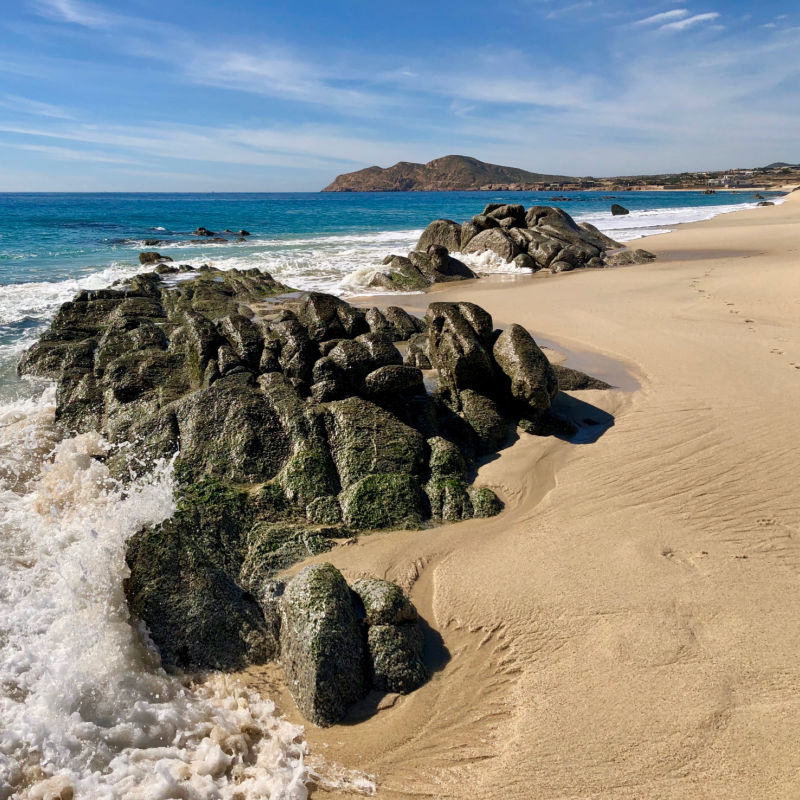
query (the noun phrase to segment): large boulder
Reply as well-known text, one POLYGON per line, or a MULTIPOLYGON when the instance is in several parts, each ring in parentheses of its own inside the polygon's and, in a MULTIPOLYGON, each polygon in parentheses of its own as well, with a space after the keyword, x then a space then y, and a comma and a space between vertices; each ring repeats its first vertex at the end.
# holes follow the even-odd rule
POLYGON ((520 325, 514 324, 501 333, 494 345, 493 353, 497 364, 508 381, 511 395, 514 399, 535 414, 548 411, 552 400, 558 390, 558 382, 550 362, 538 346, 531 335, 520 325))
POLYGON ((158 647, 164 666, 187 668, 238 669, 250 663, 262 663, 277 653, 276 619, 267 620, 252 595, 241 587, 237 580, 245 555, 243 533, 252 523, 252 510, 245 495, 212 479, 206 479, 179 493, 176 514, 163 523, 143 529, 129 540, 126 559, 130 572, 125 588, 131 613, 146 621, 151 638, 158 647))
POLYGON ((281 622, 280 638, 281 658, 289 690, 305 718, 320 726, 329 726, 341 721, 350 706, 364 695, 368 689, 364 641, 348 585, 341 574, 333 565, 325 563, 308 566, 289 582, 280 604, 281 622))
POLYGON ((622 206, 615 203, 611 205, 611 212, 613 216, 624 215, 629 215, 629 210, 622 206))
POLYGON ((430 223, 422 233, 417 243, 415 250, 426 251, 430 245, 440 245, 444 247, 449 251, 458 252, 461 248, 461 226, 457 223, 451 220, 445 219, 437 219, 430 223))
POLYGON ((440 386, 457 396, 465 388, 491 392, 494 386, 494 368, 489 350, 492 331, 491 317, 482 309, 470 303, 432 303, 425 317, 428 324, 428 344, 427 353, 432 364, 439 372, 440 386))
POLYGON ((463 251, 467 254, 479 254, 488 251, 493 252, 501 258, 510 262, 519 251, 517 246, 508 233, 504 230, 497 228, 482 231, 470 239, 463 251))

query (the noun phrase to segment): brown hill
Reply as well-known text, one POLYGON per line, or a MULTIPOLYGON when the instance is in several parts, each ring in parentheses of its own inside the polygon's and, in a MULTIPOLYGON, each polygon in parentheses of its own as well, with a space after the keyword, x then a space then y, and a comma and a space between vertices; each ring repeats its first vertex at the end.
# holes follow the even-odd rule
POLYGON ((450 155, 422 164, 401 161, 388 169, 375 166, 339 176, 322 191, 357 191, 449 191, 511 188, 520 189, 531 189, 540 184, 571 183, 576 180, 570 177, 529 172, 522 169, 491 164, 466 156, 450 155))

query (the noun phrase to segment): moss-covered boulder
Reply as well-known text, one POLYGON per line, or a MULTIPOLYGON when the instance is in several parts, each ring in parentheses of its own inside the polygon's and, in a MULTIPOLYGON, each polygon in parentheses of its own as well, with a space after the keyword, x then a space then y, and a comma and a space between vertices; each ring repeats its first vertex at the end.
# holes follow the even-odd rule
POLYGON ((289 689, 300 710, 307 719, 321 726, 329 726, 341 720, 350 706, 367 692, 367 656, 363 636, 349 588, 340 572, 332 564, 317 564, 305 568, 288 584, 281 602, 281 660, 289 689))
POLYGON ((430 516, 429 503, 421 488, 420 479, 412 474, 396 473, 370 474, 352 484, 339 495, 344 523, 355 528, 366 529, 394 528, 416 529, 430 516))
POLYGON ((494 345, 493 355, 509 386, 510 393, 514 400, 534 414, 540 414, 549 410, 552 399, 558 391, 558 381, 548 360, 529 333, 521 325, 513 324, 499 335, 494 345))

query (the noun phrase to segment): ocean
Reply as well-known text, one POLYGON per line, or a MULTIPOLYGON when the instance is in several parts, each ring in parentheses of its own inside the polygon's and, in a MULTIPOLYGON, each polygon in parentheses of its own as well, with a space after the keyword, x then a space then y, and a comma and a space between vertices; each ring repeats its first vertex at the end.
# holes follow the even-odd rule
MULTIPOLYGON (((114 483, 103 463, 104 441, 92 433, 62 440, 53 423, 55 391, 50 383, 16 377, 18 357, 46 327, 59 305, 83 288, 99 288, 149 268, 138 265, 138 251, 152 248, 180 263, 211 264, 221 269, 258 267, 293 287, 327 291, 346 296, 360 292, 385 255, 410 251, 426 223, 441 216, 461 221, 479 213, 488 201, 561 206, 579 221, 589 221, 618 240, 628 241, 757 203, 750 193, 642 192, 617 193, 614 200, 592 193, 569 193, 570 202, 552 202, 550 193, 456 193, 250 194, 0 194, 0 799, 54 797, 70 788, 76 798, 306 798, 309 780, 344 786, 361 795, 373 792, 370 777, 315 764, 316 774, 308 766, 302 730, 277 717, 272 703, 218 675, 198 685, 162 671, 145 632, 129 619, 123 591, 125 540, 144 524, 160 522, 173 512, 171 462, 162 462, 152 473, 124 486, 114 483), (245 241, 215 244, 190 235, 200 225, 216 232, 248 230, 245 241), (630 209, 630 215, 612 218, 609 208, 614 201, 630 209)), ((481 273, 516 269, 486 258, 470 261, 481 273)))

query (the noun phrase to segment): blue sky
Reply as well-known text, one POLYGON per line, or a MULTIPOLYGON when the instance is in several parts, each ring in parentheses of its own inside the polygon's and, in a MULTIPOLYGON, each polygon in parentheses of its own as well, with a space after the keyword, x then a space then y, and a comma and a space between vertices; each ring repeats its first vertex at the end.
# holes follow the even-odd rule
POLYGON ((388 166, 399 160, 426 161, 453 152, 546 173, 607 175, 762 165, 775 160, 800 161, 800 9, 794 0, 654 2, 619 0, 528 0, 386 3, 328 0, 227 0, 126 0, 18 0, 5 6, 0 23, 0 191, 118 190, 145 191, 250 191, 317 190, 341 173, 374 164, 388 166))

